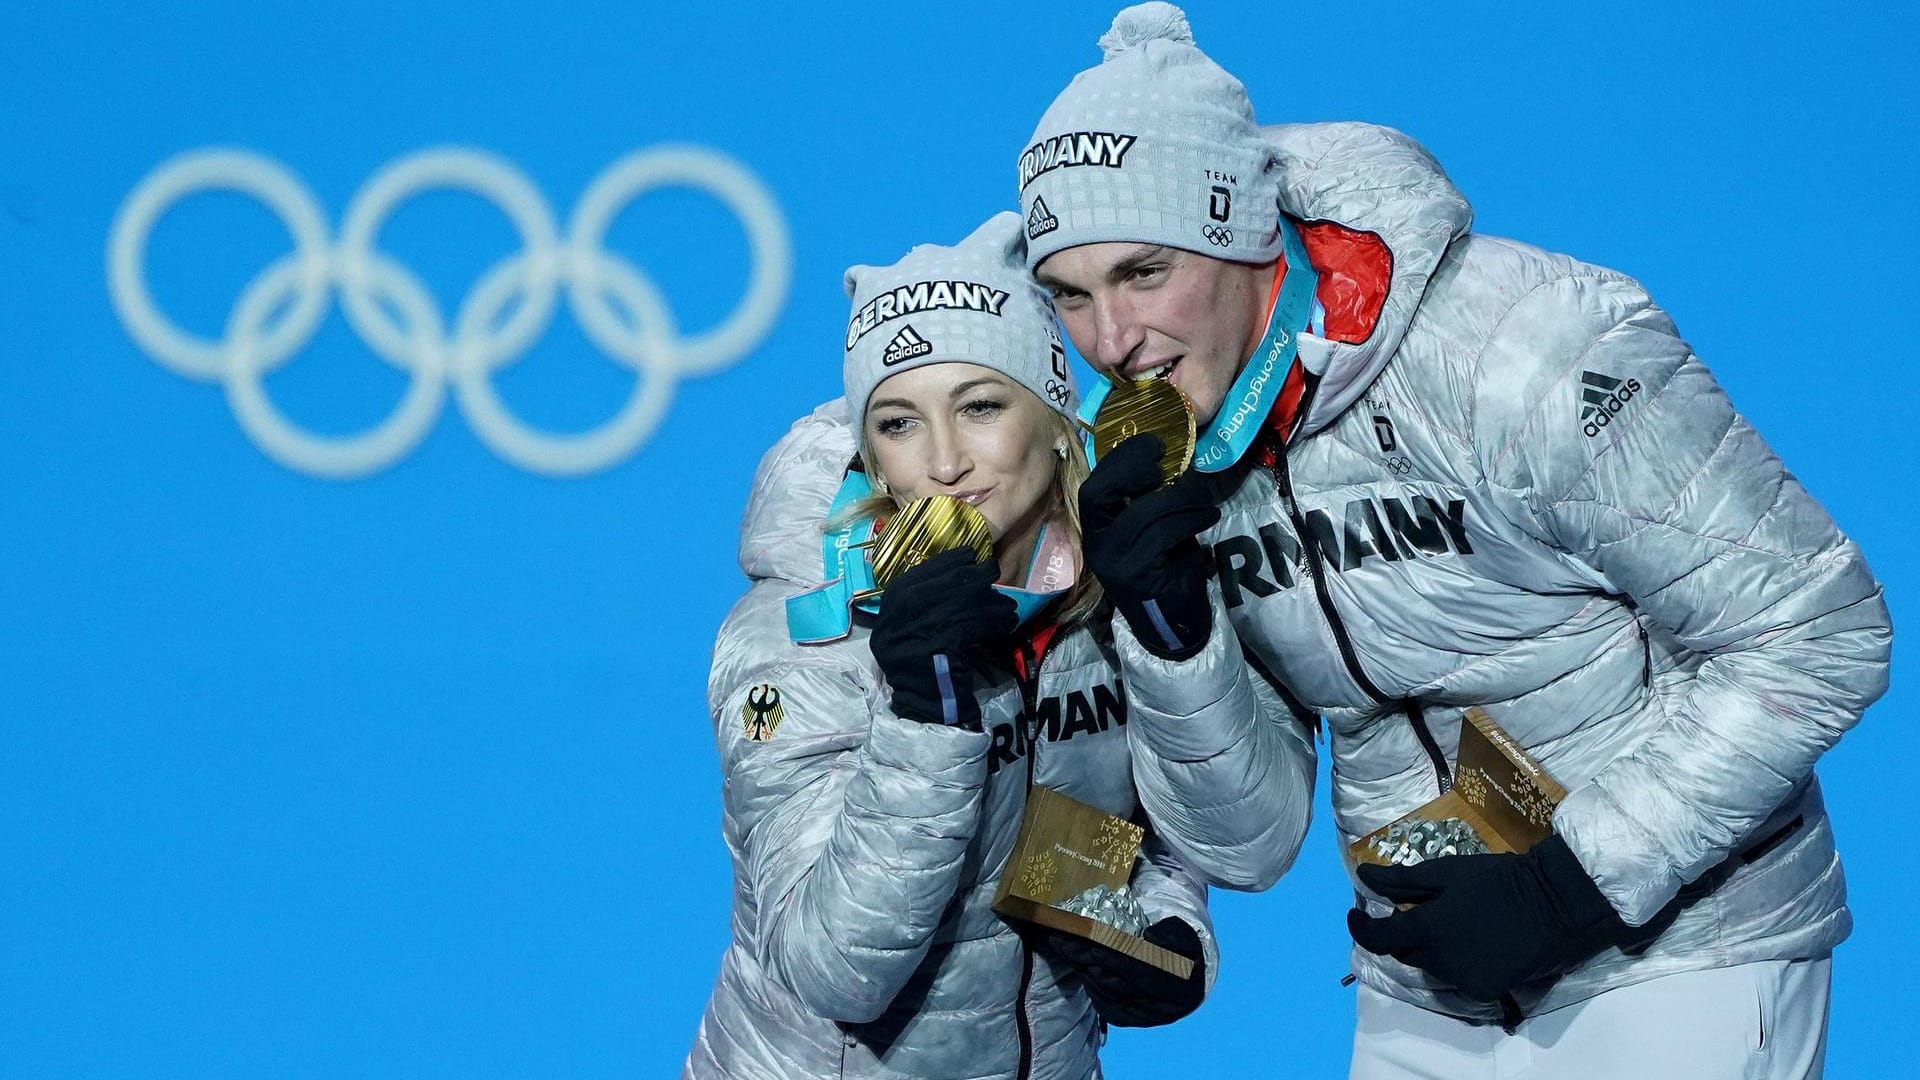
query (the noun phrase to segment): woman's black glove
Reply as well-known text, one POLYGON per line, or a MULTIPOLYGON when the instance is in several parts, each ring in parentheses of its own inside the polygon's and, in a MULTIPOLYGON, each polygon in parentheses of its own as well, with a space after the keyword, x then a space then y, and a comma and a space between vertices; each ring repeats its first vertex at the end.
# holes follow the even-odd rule
POLYGON ((992 561, 977 564, 972 550, 960 549, 946 551, 901 574, 885 589, 869 646, 892 691, 892 709, 902 718, 981 730, 980 716, 974 693, 972 666, 1009 639, 1019 623, 1014 600, 991 589, 999 569, 992 561))
POLYGON ((1195 961, 1190 976, 1186 980, 1085 938, 1058 932, 1047 933, 1047 948, 1076 968, 1101 1017, 1110 1025, 1122 1027, 1151 1027, 1172 1023, 1190 1014, 1203 1002, 1206 986, 1204 953, 1196 930, 1182 918, 1168 917, 1148 926, 1142 934, 1148 941, 1195 961))
POLYGON ((1084 552, 1088 566, 1127 621, 1137 639, 1153 654, 1167 660, 1184 660, 1200 652, 1209 638, 1212 613, 1207 590, 1208 561, 1196 536, 1219 521, 1220 513, 1202 475, 1190 471, 1164 487, 1159 467, 1163 444, 1157 436, 1141 433, 1125 440, 1098 461, 1079 493, 1084 552))
POLYGON ((1410 866, 1361 865, 1357 871, 1361 884, 1394 903, 1418 905, 1381 918, 1370 918, 1357 908, 1348 912, 1349 931, 1361 948, 1398 959, 1479 1000, 1494 1001, 1527 982, 1558 977, 1610 945, 1624 942, 1634 932, 1616 913, 1562 839, 1555 835, 1522 854, 1447 855, 1410 866))

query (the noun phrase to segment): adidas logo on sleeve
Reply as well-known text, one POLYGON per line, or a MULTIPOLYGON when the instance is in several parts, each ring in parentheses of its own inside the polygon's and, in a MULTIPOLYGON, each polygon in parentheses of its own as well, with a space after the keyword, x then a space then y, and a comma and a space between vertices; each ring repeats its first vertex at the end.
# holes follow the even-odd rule
POLYGON ((1582 371, 1581 416, 1584 434, 1589 438, 1596 437, 1643 387, 1637 379, 1620 380, 1592 371, 1582 371))

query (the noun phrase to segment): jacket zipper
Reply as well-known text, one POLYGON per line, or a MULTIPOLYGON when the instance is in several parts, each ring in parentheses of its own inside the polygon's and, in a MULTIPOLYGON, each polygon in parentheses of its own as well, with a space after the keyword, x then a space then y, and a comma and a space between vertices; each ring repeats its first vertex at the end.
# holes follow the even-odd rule
POLYGON ((1031 1075, 1033 1060, 1032 1032, 1027 1014, 1026 1001, 1033 970, 1033 955, 1022 939, 1023 964, 1019 992, 1016 999, 1016 1019, 1019 1053, 1016 1077, 1020 1080, 1027 1080, 1031 1075))
MULTIPOLYGON (((1307 530, 1293 491, 1287 448, 1281 448, 1275 455, 1275 475, 1278 488, 1301 549, 1306 557, 1308 575, 1312 580, 1318 604, 1331 630, 1347 672, 1359 689, 1376 703, 1384 705, 1392 700, 1372 682, 1361 668, 1350 638, 1331 599, 1317 545, 1307 530)), ((1417 700, 1405 699, 1401 703, 1417 738, 1429 759, 1440 794, 1445 794, 1452 786, 1450 770, 1440 749, 1425 721, 1424 714, 1417 700)))
MULTIPOLYGON (((1034 729, 1039 676, 1039 653, 1030 641, 1023 641, 1017 646, 1019 653, 1016 675, 1022 701, 1021 722, 1027 742, 1027 775, 1029 791, 1033 788, 1038 744, 1037 733, 1034 729)), ((1033 1066, 1033 1039, 1027 1001, 1033 970, 1033 951, 1021 935, 1022 970, 1015 1006, 1016 1031, 1018 1048, 1017 1080, 1029 1080, 1033 1066)))
MULTIPOLYGON (((1037 703, 1039 656, 1031 641, 1022 641, 1017 645, 1018 659, 1015 672, 1024 711, 1023 720, 1030 722, 1037 703)), ((1031 744, 1029 750, 1029 771, 1031 780, 1031 744)))
POLYGON ((1423 709, 1415 699, 1407 699, 1404 703, 1408 718, 1416 736, 1426 753, 1433 768, 1439 793, 1444 796, 1452 787, 1453 779, 1441 749, 1425 721, 1423 709))

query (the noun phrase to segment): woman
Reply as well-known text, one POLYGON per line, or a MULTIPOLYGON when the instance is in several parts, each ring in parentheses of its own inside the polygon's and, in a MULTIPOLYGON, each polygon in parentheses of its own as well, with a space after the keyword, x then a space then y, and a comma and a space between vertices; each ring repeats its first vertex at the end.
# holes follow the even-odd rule
POLYGON ((1078 573, 1075 489, 1087 470, 1071 418, 1075 398, 1046 298, 1024 274, 1019 218, 1001 213, 955 248, 918 247, 894 267, 850 269, 846 282, 855 304, 843 372, 860 455, 846 426, 824 417, 802 425, 764 462, 743 530, 742 564, 757 580, 719 632, 709 692, 725 779, 725 833, 735 864, 734 936, 684 1074, 691 1077, 991 1077, 1096 1075, 1101 1025, 1167 1023, 1197 1008, 1216 963, 1201 885, 1151 832, 1131 884, 1150 923, 1144 936, 1197 961, 1192 978, 1181 980, 1089 943, 1018 930, 990 909, 1032 783, 1047 786, 1122 817, 1137 815, 1125 728, 1127 705, 1110 658, 1084 620, 1099 601, 1078 573), (994 529, 993 560, 951 551, 904 573, 886 589, 876 616, 852 615, 837 533, 821 545, 828 493, 838 487, 836 525, 937 493, 971 502, 994 529))

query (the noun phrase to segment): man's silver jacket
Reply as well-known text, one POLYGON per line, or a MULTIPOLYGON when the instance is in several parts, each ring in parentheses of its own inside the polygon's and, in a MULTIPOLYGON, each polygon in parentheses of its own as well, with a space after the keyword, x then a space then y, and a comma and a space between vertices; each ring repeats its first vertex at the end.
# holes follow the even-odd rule
MULTIPOLYGON (((828 646, 798 646, 789 641, 783 601, 821 581, 821 523, 854 449, 839 401, 797 424, 762 462, 742 530, 741 563, 753 584, 719 631, 708 696, 724 778, 724 832, 734 864, 733 938, 685 1070, 689 1077, 1091 1077, 1101 1033, 1091 1003, 1071 969, 1027 949, 1012 927, 989 909, 1032 782, 1128 817, 1138 808, 1128 732, 1149 724, 1179 733, 1169 755, 1140 764, 1142 783, 1193 794, 1177 822, 1203 821, 1202 873, 1230 880, 1257 866, 1260 885, 1279 876, 1304 831, 1313 774, 1311 742, 1278 695, 1247 668, 1228 633, 1184 668, 1204 671, 1219 697, 1198 701, 1166 666, 1139 666, 1139 683, 1120 684, 1116 649, 1139 648, 1084 628, 1061 632, 1042 664, 1031 714, 1011 676, 981 690, 982 733, 943 728, 895 717, 863 628, 828 646), (1211 775, 1221 761, 1257 765, 1290 780, 1258 785, 1269 802, 1241 819, 1207 800, 1235 788, 1211 775), (775 691, 781 719, 768 731, 775 691)), ((1179 915, 1200 930, 1210 979, 1219 967, 1200 878, 1171 847, 1157 820, 1132 885, 1150 919, 1179 915)))
MULTIPOLYGON (((1367 124, 1319 124, 1268 129, 1284 160, 1283 209, 1295 217, 1376 233, 1392 251, 1392 280, 1379 323, 1359 345, 1302 337, 1302 359, 1322 377, 1314 405, 1282 468, 1250 467, 1222 479, 1223 521, 1207 534, 1232 625, 1243 645, 1330 729, 1335 819, 1343 845, 1437 796, 1454 758, 1463 710, 1480 704, 1571 792, 1552 822, 1615 909, 1631 924, 1644 925, 1687 888, 1678 920, 1639 956, 1611 950, 1520 1003, 1537 1012, 1667 972, 1826 953, 1850 931, 1844 882, 1813 764, 1886 688, 1891 629, 1879 586, 1860 554, 1748 424, 1642 287, 1620 274, 1521 244, 1469 233, 1470 207, 1424 150, 1401 134, 1367 124)), ((1431 984, 1424 973, 1356 949, 1353 970, 1368 985, 1417 1004, 1465 1015, 1497 1016, 1431 984)))

